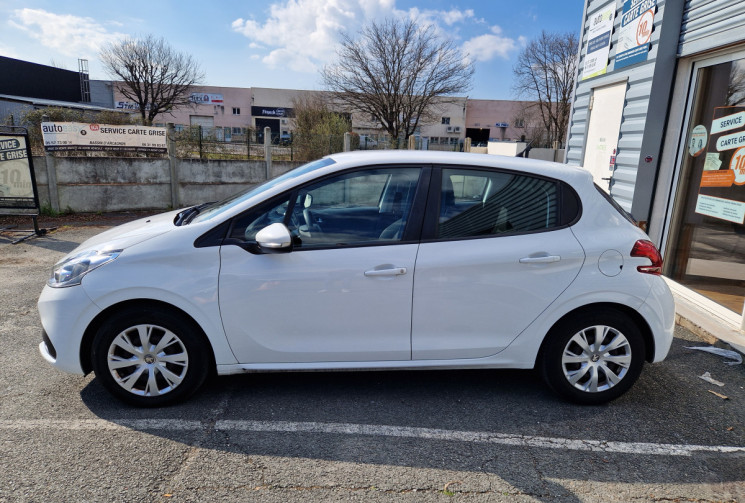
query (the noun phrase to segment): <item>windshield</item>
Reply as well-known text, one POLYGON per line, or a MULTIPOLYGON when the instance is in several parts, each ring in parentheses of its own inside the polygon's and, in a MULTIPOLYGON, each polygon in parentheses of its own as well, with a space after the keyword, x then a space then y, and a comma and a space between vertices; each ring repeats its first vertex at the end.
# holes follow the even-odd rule
POLYGON ((228 210, 257 195, 274 187, 282 182, 296 178, 312 171, 336 163, 333 159, 327 158, 323 158, 301 166, 263 184, 243 192, 234 195, 205 209, 193 218, 190 222, 199 222, 208 220, 217 216, 228 210))

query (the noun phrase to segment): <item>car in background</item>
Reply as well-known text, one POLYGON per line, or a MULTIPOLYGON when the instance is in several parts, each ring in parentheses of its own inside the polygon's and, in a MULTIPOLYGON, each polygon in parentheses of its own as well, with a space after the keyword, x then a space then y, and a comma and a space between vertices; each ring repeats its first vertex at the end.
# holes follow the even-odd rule
POLYGON ((39 349, 46 360, 64 371, 80 374, 92 372, 117 397, 136 406, 155 406, 182 400, 196 391, 211 372, 222 375, 256 371, 367 369, 506 368, 537 369, 554 392, 582 404, 604 403, 625 393, 639 377, 644 363, 663 361, 671 345, 674 323, 674 299, 660 275, 662 263, 658 250, 620 206, 594 184, 585 169, 537 160, 473 154, 411 151, 337 153, 317 160, 226 200, 169 212, 122 225, 89 239, 55 265, 38 303, 44 334, 39 349))

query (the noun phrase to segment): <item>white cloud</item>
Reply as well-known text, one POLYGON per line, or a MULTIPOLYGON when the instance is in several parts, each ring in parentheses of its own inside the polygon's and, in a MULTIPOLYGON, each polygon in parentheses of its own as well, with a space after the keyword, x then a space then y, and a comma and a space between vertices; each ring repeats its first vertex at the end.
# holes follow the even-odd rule
POLYGON ((320 64, 330 61, 335 56, 335 48, 341 31, 354 32, 367 21, 392 13, 395 0, 337 0, 332 2, 325 0, 284 0, 271 5, 269 15, 265 21, 259 22, 254 19, 236 19, 231 25, 233 30, 245 36, 255 44, 274 49, 262 60, 272 68, 284 66, 303 72, 315 72, 320 64))
POLYGON ((468 40, 462 46, 463 52, 467 54, 473 60, 482 62, 491 60, 497 57, 508 59, 511 52, 515 50, 516 46, 516 41, 511 38, 500 36, 501 30, 494 30, 499 27, 492 27, 492 34, 486 34, 475 37, 468 40))
POLYGON ((30 36, 38 40, 44 46, 67 56, 94 56, 106 44, 124 37, 124 33, 110 32, 92 18, 69 15, 57 14, 40 9, 32 9, 26 8, 14 10, 12 18, 9 22, 14 27, 24 31, 30 36))
POLYGON ((21 57, 20 53, 19 53, 13 48, 9 46, 5 45, 0 45, 0 56, 3 56, 15 59, 20 59, 21 57))

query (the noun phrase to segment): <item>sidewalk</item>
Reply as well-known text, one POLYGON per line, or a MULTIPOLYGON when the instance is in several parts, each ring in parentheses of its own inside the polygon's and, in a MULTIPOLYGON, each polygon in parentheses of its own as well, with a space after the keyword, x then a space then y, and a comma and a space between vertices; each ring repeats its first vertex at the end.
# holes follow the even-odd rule
POLYGON ((740 316, 705 297, 667 278, 664 278, 674 295, 676 307, 676 323, 689 330, 708 343, 712 344, 719 340, 724 341, 740 352, 745 353, 745 333, 740 328, 740 316))

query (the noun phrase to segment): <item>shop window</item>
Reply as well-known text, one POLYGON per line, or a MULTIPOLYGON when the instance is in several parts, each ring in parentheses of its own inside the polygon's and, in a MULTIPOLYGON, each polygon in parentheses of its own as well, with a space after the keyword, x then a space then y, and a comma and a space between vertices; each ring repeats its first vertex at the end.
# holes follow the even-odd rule
POLYGON ((683 147, 679 178, 665 258, 665 273, 673 279, 738 313, 742 312, 745 293, 745 83, 745 58, 699 68, 695 76, 695 88, 683 147))

